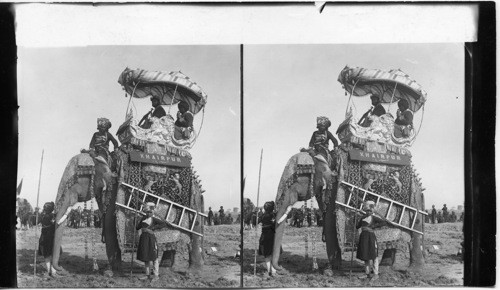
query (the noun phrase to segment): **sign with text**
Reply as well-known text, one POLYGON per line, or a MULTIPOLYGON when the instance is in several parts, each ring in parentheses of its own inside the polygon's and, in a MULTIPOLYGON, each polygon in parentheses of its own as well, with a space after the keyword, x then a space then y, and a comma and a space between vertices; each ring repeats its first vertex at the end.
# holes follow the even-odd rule
POLYGON ((349 150, 349 155, 352 160, 357 160, 369 162, 378 163, 397 165, 410 165, 410 157, 405 155, 396 154, 390 153, 384 153, 368 152, 355 149, 349 150))
POLYGON ((189 158, 178 156, 174 156, 155 154, 146 153, 134 151, 130 151, 130 157, 131 161, 162 165, 170 166, 183 167, 190 167, 191 163, 189 158))

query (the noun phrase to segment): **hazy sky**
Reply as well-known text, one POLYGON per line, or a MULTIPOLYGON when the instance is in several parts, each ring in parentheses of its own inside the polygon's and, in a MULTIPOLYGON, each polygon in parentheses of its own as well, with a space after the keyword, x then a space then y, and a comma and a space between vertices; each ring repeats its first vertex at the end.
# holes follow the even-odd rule
MULTIPOLYGON (((60 180, 67 162, 83 148, 88 148, 91 138, 97 127, 97 117, 108 117, 112 123, 111 133, 116 137, 116 131, 125 118, 126 108, 129 101, 117 80, 120 74, 125 68, 168 71, 180 70, 200 85, 208 95, 203 124, 198 141, 190 151, 193 157, 192 164, 200 177, 204 189, 205 207, 222 205, 226 208, 239 207, 240 202, 240 49, 237 45, 227 46, 101 46, 54 48, 32 48, 18 47, 19 140, 18 173, 18 182, 24 178, 21 196, 35 206, 42 149, 45 149, 42 173, 40 195, 40 205, 48 201, 54 201, 60 180)), ((133 106, 139 118, 152 108, 149 99, 133 99, 133 106)), ((203 117, 201 112, 195 116, 194 128, 198 131, 203 117)), ((177 111, 175 106, 171 113, 174 117, 177 111)))
MULTIPOLYGON (((82 148, 87 148, 99 117, 107 117, 114 123, 110 131, 114 134, 123 121, 128 100, 116 80, 125 67, 155 70, 180 70, 195 80, 209 95, 200 137, 192 150, 193 164, 201 178, 205 193, 206 207, 222 205, 227 208, 239 206, 240 161, 239 138, 240 131, 239 46, 94 46, 72 48, 19 48, 19 169, 18 180, 24 178, 22 196, 35 205, 41 150, 45 149, 40 195, 40 204, 54 199, 61 175, 69 159, 82 148)), ((283 168, 289 157, 308 144, 310 136, 315 129, 316 116, 323 115, 330 117, 333 132, 344 118, 348 98, 337 81, 338 74, 345 65, 384 69, 399 68, 416 80, 428 93, 421 131, 412 147, 413 161, 424 181, 427 208, 432 204, 455 206, 463 202, 464 65, 462 44, 388 44, 381 45, 245 45, 244 50, 244 111, 246 197, 256 200, 258 170, 260 149, 264 149, 260 203, 274 199, 283 168)), ((149 100, 134 100, 135 109, 140 116, 151 108, 149 100)), ((358 117, 369 107, 369 98, 355 98, 358 117)), ((200 127, 202 113, 195 117, 195 129, 200 127)), ((421 111, 416 114, 416 126, 420 123, 421 111)))
MULTIPOLYGON (((399 68, 419 83, 428 94, 421 130, 410 150, 413 156, 412 161, 420 174, 425 190, 425 200, 427 209, 433 204, 440 209, 445 202, 450 208, 464 203, 464 49, 463 44, 360 44, 356 45, 248 45, 244 47, 244 138, 245 150, 244 154, 245 196, 256 202, 258 180, 260 149, 264 150, 259 205, 275 198, 280 178, 287 160, 302 147, 307 147, 312 133, 316 128, 316 116, 328 116, 332 122, 330 130, 333 134, 344 119, 348 98, 337 79, 340 72, 346 65, 386 70, 399 68)), ((354 98, 358 119, 370 106, 369 98, 354 98)), ((422 114, 422 109, 415 116, 414 126, 419 126, 422 114)), ((392 105, 390 111, 395 115, 397 105, 392 105)))

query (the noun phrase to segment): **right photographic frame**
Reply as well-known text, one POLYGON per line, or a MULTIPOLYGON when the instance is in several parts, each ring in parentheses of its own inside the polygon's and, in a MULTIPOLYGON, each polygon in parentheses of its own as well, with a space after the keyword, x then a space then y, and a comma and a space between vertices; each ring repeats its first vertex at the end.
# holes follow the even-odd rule
POLYGON ((466 97, 465 47, 463 43, 441 44, 244 45, 243 55, 244 165, 245 187, 243 195, 244 220, 243 287, 284 287, 457 286, 464 285, 463 245, 464 195, 464 132, 466 97))

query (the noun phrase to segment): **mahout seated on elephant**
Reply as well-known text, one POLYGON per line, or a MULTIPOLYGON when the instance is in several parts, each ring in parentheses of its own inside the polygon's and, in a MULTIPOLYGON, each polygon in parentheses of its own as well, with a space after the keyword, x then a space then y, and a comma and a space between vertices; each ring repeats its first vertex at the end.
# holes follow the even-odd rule
POLYGON ((331 125, 331 121, 325 116, 321 116, 317 118, 317 131, 314 131, 309 142, 309 147, 308 151, 310 151, 313 157, 317 155, 322 156, 330 167, 332 166, 332 158, 330 154, 329 145, 332 140, 334 150, 338 145, 338 141, 328 129, 331 125))

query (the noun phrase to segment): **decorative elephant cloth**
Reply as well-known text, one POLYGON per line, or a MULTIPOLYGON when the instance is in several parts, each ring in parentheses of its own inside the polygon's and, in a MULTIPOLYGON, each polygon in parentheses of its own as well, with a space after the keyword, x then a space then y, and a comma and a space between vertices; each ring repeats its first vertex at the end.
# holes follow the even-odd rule
MULTIPOLYGON (((385 167, 386 173, 378 171, 364 165, 360 162, 352 161, 348 161, 348 150, 346 148, 336 151, 340 158, 343 170, 345 174, 342 179, 349 183, 364 189, 369 183, 370 188, 368 190, 404 204, 412 205, 410 198, 412 190, 411 176, 412 172, 411 166, 393 167, 385 167), (399 180, 403 188, 399 190, 392 177, 390 177, 390 173, 394 172, 397 167, 399 170, 399 180), (369 178, 372 178, 371 184, 369 178)), ((409 232, 393 227, 385 227, 375 231, 380 250, 387 248, 397 248, 403 250, 407 249, 407 243, 411 238, 409 232)), ((354 226, 354 219, 350 218, 352 212, 343 206, 337 205, 336 207, 337 229, 339 245, 343 252, 346 241, 352 241, 354 226)), ((349 191, 343 186, 339 185, 336 197, 337 202, 345 204, 349 195, 349 191)), ((379 202, 375 211, 386 213, 389 205, 389 203, 379 202)), ((393 209, 388 219, 395 220, 400 213, 393 209)), ((410 217, 407 213, 403 218, 402 224, 410 223, 410 217)), ((355 235, 357 243, 357 230, 355 235)))
POLYGON ((405 147, 410 147, 415 139, 416 135, 415 130, 411 130, 410 135, 406 137, 395 137, 394 132, 395 126, 399 126, 394 123, 394 117, 389 113, 383 115, 379 117, 373 114, 370 118, 372 121, 370 127, 365 127, 358 125, 358 121, 356 117, 354 117, 352 111, 350 111, 346 119, 339 127, 338 132, 342 140, 343 135, 350 134, 357 137, 383 142, 389 144, 405 147))
POLYGON ((192 133, 188 139, 177 139, 174 137, 175 127, 174 123, 175 123, 174 119, 171 115, 167 115, 160 118, 155 117, 149 118, 153 125, 148 129, 144 129, 137 125, 137 120, 133 119, 130 120, 129 128, 131 134, 136 138, 142 140, 173 146, 184 149, 190 149, 194 143, 196 136, 195 132, 192 133))
MULTIPOLYGON (((285 197, 285 193, 288 188, 297 181, 297 177, 300 175, 310 175, 310 186, 307 194, 310 198, 313 194, 313 177, 315 169, 314 168, 314 160, 308 153, 302 152, 291 157, 285 167, 281 177, 280 182, 278 186, 278 192, 276 200, 276 208, 281 208, 282 203, 285 197)), ((299 200, 305 200, 305 197, 299 198, 299 200)))
POLYGON ((77 183, 79 176, 88 175, 94 176, 95 172, 94 168, 95 164, 93 158, 89 154, 85 153, 81 153, 73 157, 67 165, 64 171, 64 174, 59 185, 58 192, 56 199, 57 203, 55 206, 55 211, 61 208, 65 198, 78 198, 69 203, 72 204, 84 200, 84 197, 74 197, 72 196, 68 197, 66 193, 68 189, 77 183))
MULTIPOLYGON (((138 188, 145 189, 145 185, 149 184, 150 187, 148 191, 182 205, 190 207, 191 195, 191 188, 192 172, 191 168, 176 168, 144 164, 129 161, 127 153, 121 151, 122 159, 123 181, 138 188), (175 172, 180 175, 179 181, 181 185, 180 190, 175 181, 170 178, 175 172)), ((117 230, 120 241, 122 245, 132 245, 137 244, 139 236, 135 233, 134 214, 128 211, 118 207, 115 209, 121 213, 117 215, 117 230)), ((181 242, 187 244, 190 240, 189 235, 175 229, 169 227, 154 232, 160 246, 166 248, 168 244, 181 242)), ((169 217, 168 222, 178 224, 181 214, 181 210, 174 208, 169 217)), ((154 212, 156 216, 166 216, 168 209, 168 205, 159 203, 154 212)), ((122 198, 127 201, 131 192, 120 187, 117 198, 122 198)), ((137 198, 131 207, 139 209, 140 205, 139 200, 143 198, 137 198)), ((182 227, 189 227, 189 218, 183 218, 182 227)), ((140 194, 137 191, 133 194, 140 194)))

